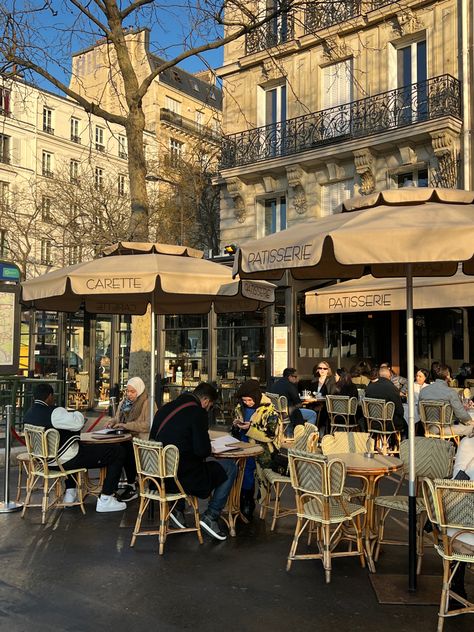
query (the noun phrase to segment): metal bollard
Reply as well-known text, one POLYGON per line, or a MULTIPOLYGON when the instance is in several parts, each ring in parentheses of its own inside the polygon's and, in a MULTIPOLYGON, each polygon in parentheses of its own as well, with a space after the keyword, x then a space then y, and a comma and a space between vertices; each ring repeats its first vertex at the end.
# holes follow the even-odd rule
POLYGON ((4 501, 0 503, 0 513, 8 513, 18 511, 23 507, 23 503, 19 503, 9 500, 9 489, 10 469, 11 437, 12 415, 12 405, 6 405, 5 445, 5 454, 4 477, 4 501))

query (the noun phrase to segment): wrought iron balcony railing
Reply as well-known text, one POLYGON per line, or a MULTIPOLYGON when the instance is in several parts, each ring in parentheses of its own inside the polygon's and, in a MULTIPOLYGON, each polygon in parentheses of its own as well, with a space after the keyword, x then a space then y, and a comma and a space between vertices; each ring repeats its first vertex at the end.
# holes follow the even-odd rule
POLYGON ((220 142, 222 137, 217 131, 206 125, 200 124, 188 118, 174 112, 166 108, 160 108, 160 120, 170 123, 183 130, 189 131, 201 137, 206 138, 215 142, 220 142))
POLYGON ((294 39, 294 14, 291 12, 284 12, 246 35, 246 53, 247 55, 271 48, 275 46, 283 44, 294 39))
POLYGON ((235 167, 311 150, 327 145, 378 134, 446 116, 461 118, 461 88, 458 80, 449 75, 442 75, 424 81, 295 118, 230 135, 224 137, 222 145, 221 168, 235 167))
POLYGON ((361 15, 362 9, 362 0, 338 0, 331 2, 314 2, 306 4, 304 24, 305 34, 315 32, 346 21, 361 15))

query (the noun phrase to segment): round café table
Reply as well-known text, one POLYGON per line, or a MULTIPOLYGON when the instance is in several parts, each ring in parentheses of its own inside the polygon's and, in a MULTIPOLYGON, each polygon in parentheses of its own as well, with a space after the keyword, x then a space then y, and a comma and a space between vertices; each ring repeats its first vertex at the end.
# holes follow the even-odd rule
MULTIPOLYGON (((231 537, 236 537, 235 525, 239 517, 244 523, 248 523, 247 518, 241 513, 240 506, 240 498, 246 460, 251 457, 256 457, 263 453, 263 446, 249 443, 248 447, 222 452, 213 453, 214 458, 219 459, 231 459, 236 462, 237 470, 237 475, 231 490, 225 507, 221 515, 222 518, 228 526, 231 537)), ((210 431, 209 433, 211 440, 224 435, 229 434, 221 431, 210 431)))
MULTIPOLYGON (((91 445, 112 444, 132 441, 132 434, 126 433, 119 435, 110 434, 101 436, 100 439, 94 436, 95 432, 83 432, 80 436, 80 442, 87 445, 91 445)), ((84 499, 87 495, 100 496, 106 473, 106 466, 99 468, 99 475, 97 479, 91 479, 87 470, 85 478, 85 488, 84 499)))
POLYGON ((375 566, 373 558, 373 554, 377 539, 377 534, 375 526, 375 510, 374 501, 378 494, 378 484, 381 479, 386 476, 401 469, 403 463, 397 458, 383 455, 375 452, 373 458, 368 458, 362 453, 335 453, 328 455, 328 460, 338 459, 344 462, 347 474, 364 480, 366 492, 365 501, 366 514, 363 527, 364 535, 364 547, 369 570, 375 574, 375 566))

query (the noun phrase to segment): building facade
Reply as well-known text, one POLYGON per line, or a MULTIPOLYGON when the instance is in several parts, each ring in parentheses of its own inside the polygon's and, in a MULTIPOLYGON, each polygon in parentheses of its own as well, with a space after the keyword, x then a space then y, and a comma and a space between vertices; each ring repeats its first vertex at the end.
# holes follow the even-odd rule
MULTIPOLYGON (((386 0, 352 0, 348 2, 299 2, 251 34, 226 46, 224 65, 218 71, 224 90, 223 126, 224 136, 220 169, 221 197, 221 244, 234 244, 281 230, 295 223, 330 214, 346 198, 388 188, 408 186, 430 186, 473 189, 472 148, 472 70, 473 6, 466 0, 404 0, 393 2, 386 0)), ((330 320, 305 316, 301 293, 310 287, 294 283, 286 293, 284 322, 288 329, 288 361, 308 376, 312 367, 322 356, 344 367, 362 356, 380 361, 390 358, 395 365, 400 365, 400 343, 404 338, 397 314, 368 316, 330 320)), ((443 332, 449 327, 441 324, 435 340, 428 330, 427 318, 419 316, 420 334, 424 341, 417 361, 422 367, 432 359, 442 359, 455 365, 469 354, 467 313, 455 314, 456 325, 452 331, 463 331, 463 340, 450 347, 443 332)), ((276 2, 253 2, 251 7, 262 16, 274 9, 276 2)))

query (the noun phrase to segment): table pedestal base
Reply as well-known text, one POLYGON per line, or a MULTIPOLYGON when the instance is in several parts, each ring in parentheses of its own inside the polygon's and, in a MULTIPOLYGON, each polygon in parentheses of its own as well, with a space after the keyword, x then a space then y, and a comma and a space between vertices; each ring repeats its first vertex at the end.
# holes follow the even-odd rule
POLYGON ((442 586, 442 576, 432 576, 422 575, 418 576, 418 589, 414 592, 409 592, 408 587, 408 575, 371 574, 370 579, 371 583, 376 595, 378 602, 382 604, 427 605, 439 605, 442 586))

